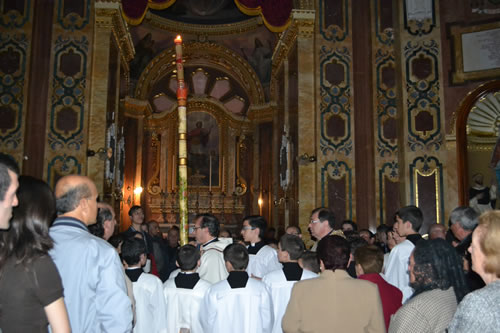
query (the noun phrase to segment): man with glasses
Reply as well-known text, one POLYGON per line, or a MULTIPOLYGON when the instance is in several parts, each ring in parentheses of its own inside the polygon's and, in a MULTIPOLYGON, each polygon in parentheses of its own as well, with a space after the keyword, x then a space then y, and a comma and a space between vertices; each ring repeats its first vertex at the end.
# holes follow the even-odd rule
POLYGON ((243 221, 243 225, 241 233, 245 242, 249 243, 248 249, 249 257, 249 261, 247 269, 247 272, 250 277, 261 279, 265 275, 275 270, 283 268, 278 259, 276 250, 270 246, 265 244, 263 238, 266 230, 267 224, 266 220, 261 216, 254 215, 245 217, 243 221))
POLYGON ((226 246, 232 243, 232 239, 228 238, 223 240, 219 240, 218 237, 220 229, 220 224, 217 218, 211 214, 200 214, 195 217, 195 224, 193 232, 197 243, 200 248, 201 256, 201 262, 197 272, 200 278, 212 283, 216 283, 227 278, 228 274, 225 264, 223 253, 226 246))
POLYGON ((311 213, 311 217, 310 222, 308 227, 311 232, 312 236, 316 238, 316 242, 311 249, 311 251, 315 252, 317 247, 318 242, 323 238, 329 235, 337 235, 344 236, 342 230, 334 231, 335 221, 333 213, 325 207, 320 207, 315 209, 311 213))

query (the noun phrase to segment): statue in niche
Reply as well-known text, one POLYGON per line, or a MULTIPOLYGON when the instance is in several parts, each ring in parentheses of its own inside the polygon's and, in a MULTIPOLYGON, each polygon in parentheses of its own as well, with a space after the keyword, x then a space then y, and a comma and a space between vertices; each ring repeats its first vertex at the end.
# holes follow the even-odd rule
POLYGON ((188 184, 195 186, 208 186, 210 191, 212 186, 219 186, 219 129, 216 119, 211 115, 205 112, 191 112, 188 114, 187 135, 188 161, 188 184))
POLYGON ((264 88, 267 94, 269 87, 271 77, 272 61, 272 46, 271 41, 267 40, 268 46, 264 46, 264 45, 257 36, 254 41, 254 49, 251 54, 252 55, 247 56, 244 50, 241 47, 241 51, 244 57, 249 63, 255 71, 264 88))

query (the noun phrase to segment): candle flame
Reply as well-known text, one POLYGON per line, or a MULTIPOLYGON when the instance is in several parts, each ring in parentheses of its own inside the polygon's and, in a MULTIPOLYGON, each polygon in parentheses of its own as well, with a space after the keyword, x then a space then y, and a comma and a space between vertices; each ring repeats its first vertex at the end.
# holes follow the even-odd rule
POLYGON ((182 39, 181 35, 177 35, 174 41, 177 45, 177 43, 182 43, 182 39))

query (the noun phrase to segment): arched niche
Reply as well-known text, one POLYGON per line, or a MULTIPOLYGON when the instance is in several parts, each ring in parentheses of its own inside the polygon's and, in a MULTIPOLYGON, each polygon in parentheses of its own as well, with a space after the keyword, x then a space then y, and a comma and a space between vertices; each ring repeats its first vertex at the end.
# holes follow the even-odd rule
MULTIPOLYGON (((264 91, 256 73, 245 59, 231 50, 218 44, 193 42, 183 44, 183 58, 185 66, 200 67, 209 67, 225 73, 236 81, 241 85, 248 95, 251 107, 265 104, 264 91)), ((147 99, 150 92, 155 83, 171 73, 175 70, 175 49, 171 48, 162 52, 153 59, 147 66, 142 73, 136 86, 135 97, 139 99, 147 99)))
POLYGON ((463 205, 468 206, 468 197, 469 179, 467 141, 467 123, 469 115, 476 103, 490 94, 500 91, 500 80, 488 82, 471 91, 464 99, 460 105, 457 113, 456 126, 456 142, 457 164, 458 193, 459 199, 459 205, 463 205))

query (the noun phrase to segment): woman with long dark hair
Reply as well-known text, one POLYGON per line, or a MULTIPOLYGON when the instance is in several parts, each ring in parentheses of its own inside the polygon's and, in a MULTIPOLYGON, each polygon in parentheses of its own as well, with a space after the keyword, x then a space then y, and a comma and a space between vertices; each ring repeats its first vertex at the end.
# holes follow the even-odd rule
POLYGON ((55 216, 55 200, 52 190, 45 182, 29 176, 20 176, 19 181, 19 188, 17 194, 19 205, 13 209, 13 216, 8 230, 1 233, 0 238, 0 326, 3 332, 46 332, 49 323, 53 333, 70 332, 70 326, 64 301, 62 283, 56 267, 48 254, 53 244, 48 232, 49 226, 55 216))
POLYGON ((436 239, 417 242, 409 261, 410 286, 414 289, 414 294, 392 317, 389 328, 389 332, 407 332, 418 333, 443 332, 447 327, 456 311, 457 305, 463 298, 468 291, 461 260, 453 247, 443 239, 436 239))

